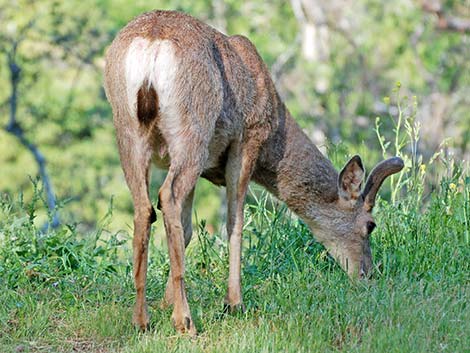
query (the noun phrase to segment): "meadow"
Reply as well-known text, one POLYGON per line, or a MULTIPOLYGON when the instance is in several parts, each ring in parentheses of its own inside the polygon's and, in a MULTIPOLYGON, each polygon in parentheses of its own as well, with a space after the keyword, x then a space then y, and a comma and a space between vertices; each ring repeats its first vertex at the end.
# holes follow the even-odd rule
POLYGON ((470 178, 459 165, 447 161, 447 170, 433 190, 426 192, 422 187, 428 169, 425 164, 411 165, 389 185, 391 201, 381 200, 375 210, 378 226, 372 237, 372 249, 375 262, 373 278, 367 281, 351 281, 314 239, 304 224, 266 193, 252 190, 252 202, 246 206, 243 258, 243 292, 247 309, 244 314, 224 315, 222 309, 228 271, 226 242, 220 234, 207 232, 204 220, 198 221, 193 240, 187 251, 187 287, 190 305, 200 335, 194 339, 176 334, 170 322, 171 309, 159 309, 169 269, 165 245, 155 241, 151 243, 148 286, 151 320, 150 332, 141 333, 130 324, 134 294, 129 236, 127 232, 110 233, 106 228, 113 219, 112 205, 95 232, 81 235, 72 224, 44 232, 35 223, 35 210, 43 201, 40 184, 35 184, 35 196, 30 203, 18 198, 2 197, 0 225, 0 352, 339 352, 466 352, 470 346, 469 276, 470 272, 470 178))

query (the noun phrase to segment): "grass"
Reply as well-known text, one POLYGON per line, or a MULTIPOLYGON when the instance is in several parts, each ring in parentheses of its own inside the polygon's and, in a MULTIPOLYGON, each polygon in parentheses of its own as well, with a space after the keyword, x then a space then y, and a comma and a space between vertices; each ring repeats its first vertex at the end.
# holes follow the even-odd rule
POLYGON ((151 248, 148 288, 152 330, 143 334, 134 329, 130 323, 134 295, 128 238, 120 234, 109 234, 105 232, 107 218, 95 234, 82 235, 69 225, 42 235, 34 225, 34 204, 25 204, 20 200, 2 199, 0 229, 0 352, 321 352, 332 351, 367 352, 466 352, 470 346, 469 276, 470 264, 468 212, 470 208, 470 177, 461 174, 441 182, 439 189, 432 193, 425 209, 417 209, 413 198, 404 198, 395 204, 380 202, 377 209, 378 225, 372 244, 376 265, 376 276, 370 281, 351 282, 309 233, 307 229, 282 206, 273 207, 270 197, 263 196, 246 209, 243 291, 248 311, 244 314, 221 315, 227 276, 227 249, 224 241, 207 233, 201 221, 187 255, 187 286, 191 309, 200 334, 195 340, 175 334, 170 322, 171 309, 159 310, 169 267, 165 249, 155 246, 151 248))
MULTIPOLYGON (((228 272, 227 243, 217 234, 209 235, 203 221, 199 222, 194 238, 187 251, 186 282, 189 302, 199 334, 195 339, 175 334, 170 319, 171 309, 161 310, 159 304, 163 295, 169 268, 166 249, 151 243, 147 287, 152 330, 142 334, 130 325, 134 295, 129 235, 105 231, 112 218, 111 211, 101 222, 94 234, 80 234, 72 224, 44 233, 35 225, 36 211, 43 201, 37 186, 32 201, 25 203, 20 195, 16 200, 0 195, 0 352, 206 352, 470 352, 469 286, 470 282, 470 177, 461 166, 436 154, 426 166, 416 154, 419 127, 413 123, 414 109, 407 110, 399 105, 399 118, 395 120, 391 144, 381 136, 379 119, 375 128, 384 154, 400 155, 405 161, 406 170, 391 179, 388 192, 393 202, 379 201, 375 208, 377 227, 371 239, 376 275, 369 281, 350 281, 299 220, 265 194, 254 198, 254 203, 246 207, 243 256, 243 294, 247 310, 245 314, 223 315, 222 310, 228 272), (446 173, 437 177, 434 171, 438 160, 446 173), (427 178, 434 180, 432 191, 424 191, 427 178), (406 145, 412 146, 409 155, 403 152, 406 145)), ((337 148, 332 154, 335 164, 341 164, 337 148)))

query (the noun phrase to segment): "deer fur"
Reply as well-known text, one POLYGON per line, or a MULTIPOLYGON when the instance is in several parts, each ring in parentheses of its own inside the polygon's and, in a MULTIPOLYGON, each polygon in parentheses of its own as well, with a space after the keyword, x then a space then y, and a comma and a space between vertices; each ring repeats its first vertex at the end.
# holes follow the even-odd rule
POLYGON ((169 171, 159 191, 159 205, 162 212, 168 243, 171 270, 165 295, 165 303, 174 305, 172 319, 178 332, 196 333, 187 301, 184 285, 184 251, 192 236, 191 213, 194 188, 198 177, 203 177, 218 185, 227 186, 227 230, 229 242, 229 278, 225 304, 230 311, 242 307, 241 278, 240 269, 244 203, 249 181, 254 180, 288 205, 311 229, 318 239, 351 277, 364 276, 371 270, 369 235, 375 225, 371 212, 378 189, 387 176, 402 169, 404 163, 396 157, 383 162, 371 173, 366 186, 367 193, 361 192, 364 170, 359 156, 353 157, 339 174, 328 159, 323 156, 292 118, 278 94, 266 66, 252 43, 242 35, 227 36, 190 16, 174 11, 155 11, 138 16, 119 32, 106 53, 105 90, 112 108, 121 163, 134 203, 134 221, 133 256, 136 297, 133 322, 144 330, 149 322, 146 306, 145 293, 150 226, 157 218, 149 197, 150 163, 169 171))

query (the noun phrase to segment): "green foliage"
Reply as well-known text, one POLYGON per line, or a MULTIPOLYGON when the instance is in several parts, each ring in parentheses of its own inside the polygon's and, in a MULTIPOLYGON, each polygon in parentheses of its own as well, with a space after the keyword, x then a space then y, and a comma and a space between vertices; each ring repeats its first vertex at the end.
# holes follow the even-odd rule
POLYGON ((21 193, 18 200, 14 201, 7 196, 3 196, 0 200, 1 213, 0 230, 1 239, 0 256, 1 283, 8 288, 17 289, 31 286, 31 290, 49 286, 58 287, 63 290, 72 284, 79 287, 83 287, 95 281, 98 276, 109 277, 109 273, 115 273, 121 264, 118 254, 119 246, 127 242, 127 238, 120 234, 109 234, 104 229, 112 216, 111 212, 101 221, 102 225, 93 233, 86 236, 79 236, 74 225, 62 226, 58 229, 44 232, 36 226, 34 222, 38 205, 44 202, 41 197, 41 192, 35 183, 33 200, 25 204, 21 193))
MULTIPOLYGON (((422 98, 437 93, 451 105, 449 119, 456 127, 455 148, 466 154, 469 138, 468 93, 470 70, 466 37, 457 33, 439 32, 435 30, 433 21, 411 2, 401 1, 391 4, 373 0, 362 0, 342 9, 342 15, 351 23, 351 33, 344 31, 334 18, 327 18, 329 36, 327 56, 314 61, 303 59, 301 48, 302 29, 293 12, 291 3, 283 1, 228 1, 217 3, 210 1, 139 1, 132 3, 120 0, 88 0, 77 3, 52 0, 28 1, 4 1, 0 2, 0 19, 4 25, 0 31, 0 85, 6 89, 0 91, 0 125, 5 127, 10 111, 11 86, 7 61, 14 43, 18 42, 16 61, 21 70, 18 92, 18 118, 29 140, 37 144, 45 156, 52 183, 58 199, 71 199, 69 206, 61 211, 61 220, 70 223, 76 222, 82 231, 91 231, 96 225, 97 219, 106 213, 109 197, 115 196, 115 218, 111 226, 113 230, 129 229, 132 219, 132 204, 121 170, 114 140, 111 113, 102 88, 103 51, 118 31, 134 16, 153 9, 175 9, 187 12, 230 34, 242 33, 252 40, 269 67, 280 67, 276 83, 293 115, 311 136, 320 130, 326 135, 320 142, 327 145, 343 143, 346 151, 340 159, 358 150, 370 166, 380 159, 379 146, 370 130, 377 115, 384 115, 380 102, 398 78, 402 81, 402 94, 422 98)), ((0 189, 13 197, 20 190, 28 200, 34 195, 28 177, 37 175, 37 168, 30 154, 16 139, 0 129, 1 168, 0 189)), ((213 230, 220 226, 218 192, 203 183, 195 198, 199 213, 213 230)), ((462 6, 457 2, 447 2, 444 10, 459 13, 462 6)), ((164 176, 158 172, 152 179, 154 195, 164 176)), ((390 131, 393 127, 390 120, 383 119, 381 131, 390 131)), ((39 210, 38 223, 45 218, 45 210, 39 210)), ((428 153, 422 146, 419 152, 428 153)))
MULTIPOLYGON (((316 352, 331 351, 410 352, 465 351, 469 348, 470 182, 467 165, 448 156, 468 154, 470 135, 469 105, 470 69, 468 35, 435 30, 435 21, 412 2, 363 0, 341 7, 350 25, 346 30, 333 18, 327 18, 329 54, 317 60, 308 60, 301 54, 302 29, 288 1, 159 1, 87 0, 81 2, 0 0, 0 126, 5 127, 11 113, 11 82, 9 60, 16 42, 15 62, 20 69, 17 118, 29 139, 38 145, 44 155, 59 202, 62 224, 58 229, 45 231, 41 228, 49 217, 32 156, 15 138, 0 129, 0 352, 189 352, 316 352), (400 155, 407 167, 384 184, 375 212, 378 226, 372 238, 376 277, 368 282, 351 282, 302 223, 282 205, 254 187, 246 208, 243 250, 243 288, 247 313, 233 316, 220 314, 228 275, 226 240, 219 230, 223 227, 223 191, 202 180, 198 185, 195 204, 197 235, 187 250, 187 283, 189 300, 200 335, 195 341, 174 335, 169 310, 159 310, 169 269, 166 251, 161 245, 163 236, 161 217, 154 227, 155 241, 151 242, 147 288, 153 329, 144 335, 136 332, 130 323, 134 294, 131 259, 132 202, 121 172, 109 107, 102 88, 103 52, 114 36, 132 17, 155 8, 183 10, 231 34, 242 33, 252 40, 269 67, 278 67, 276 83, 291 112, 310 136, 323 130, 328 154, 338 169, 353 154, 360 153, 368 170, 385 156, 400 155), (445 106, 443 127, 452 126, 455 138, 435 146, 419 138, 419 120, 427 115, 419 106, 436 104, 435 96, 445 106), (388 94, 398 78, 401 82, 388 94)), ((153 171, 151 197, 154 202, 165 173, 153 171)), ((445 12, 466 15, 460 1, 445 1, 445 12)))
MULTIPOLYGON (((186 281, 191 308, 201 335, 195 340, 174 336, 170 321, 170 310, 159 309, 169 269, 166 251, 159 246, 151 246, 147 288, 152 318, 152 331, 143 335, 133 330, 130 320, 134 295, 129 246, 126 237, 105 231, 112 217, 112 206, 97 231, 87 235, 80 234, 73 225, 42 234, 33 222, 41 200, 40 191, 35 192, 32 203, 3 197, 1 201, 0 234, 0 282, 3 289, 0 295, 0 347, 2 351, 59 351, 180 352, 188 351, 201 352, 285 352, 336 351, 410 352, 437 351, 444 348, 459 353, 469 346, 468 334, 470 318, 467 311, 470 259, 470 179, 458 164, 454 166, 448 161, 449 173, 429 196, 414 192, 398 194, 395 204, 381 200, 376 207, 377 228, 371 238, 375 261, 374 276, 369 282, 351 282, 299 220, 265 193, 254 197, 254 202, 246 207, 243 252, 243 288, 247 313, 233 316, 221 315, 222 299, 226 289, 228 246, 221 235, 207 233, 205 220, 198 222, 197 235, 188 249, 186 281)), ((416 181, 409 165, 398 183, 392 183, 392 188, 413 189, 416 181)))

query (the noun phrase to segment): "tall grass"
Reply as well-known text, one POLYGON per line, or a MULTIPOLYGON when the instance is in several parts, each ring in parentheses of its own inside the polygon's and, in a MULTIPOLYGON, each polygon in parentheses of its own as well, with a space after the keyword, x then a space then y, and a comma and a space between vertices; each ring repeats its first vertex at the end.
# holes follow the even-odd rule
POLYGON ((243 291, 247 313, 230 316, 222 315, 222 309, 228 272, 226 240, 219 234, 209 234, 203 220, 198 221, 194 238, 187 251, 187 285, 190 304, 200 335, 194 340, 175 334, 170 322, 171 309, 159 309, 169 269, 166 250, 151 243, 148 286, 152 331, 140 334, 130 324, 134 295, 129 236, 123 233, 111 234, 105 230, 113 212, 106 214, 96 232, 81 235, 73 224, 43 233, 35 221, 41 193, 37 186, 34 199, 26 204, 20 197, 12 199, 3 195, 0 199, 0 352, 318 352, 331 351, 368 352, 466 352, 470 346, 469 282, 470 266, 470 178, 462 165, 438 155, 425 162, 418 155, 418 126, 413 124, 413 110, 399 105, 392 137, 383 137, 377 120, 377 133, 385 155, 398 154, 406 160, 406 169, 388 184, 383 191, 375 211, 378 226, 372 238, 372 249, 375 261, 375 276, 369 281, 351 282, 299 220, 284 206, 265 193, 253 192, 254 202, 246 207, 243 252, 243 291))

